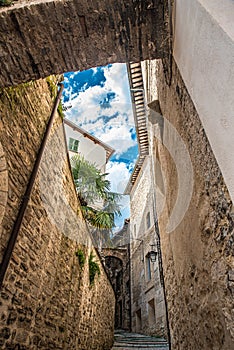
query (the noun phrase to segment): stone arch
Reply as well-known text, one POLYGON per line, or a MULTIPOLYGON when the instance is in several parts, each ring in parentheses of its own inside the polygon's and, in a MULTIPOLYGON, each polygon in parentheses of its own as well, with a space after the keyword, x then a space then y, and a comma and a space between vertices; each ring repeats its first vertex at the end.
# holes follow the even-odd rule
POLYGON ((1 70, 0 75, 0 86, 4 87, 18 84, 27 81, 42 78, 52 74, 60 74, 68 71, 81 70, 117 62, 139 61, 144 59, 168 57, 169 49, 168 0, 106 0, 100 1, 68 0, 39 1, 33 0, 26 3, 22 0, 17 0, 11 7, 0 7, 1 22, 0 35, 3 39, 0 43, 1 54, 0 59, 1 70))
POLYGON ((7 165, 3 148, 1 142, 0 143, 0 225, 1 225, 5 212, 7 202, 8 194, 8 176, 7 165))
POLYGON ((123 269, 123 262, 120 258, 110 255, 106 256, 105 257, 105 265, 107 269, 109 269, 113 268, 114 265, 115 267, 116 272, 117 270, 119 271, 123 269))
POLYGON ((116 299, 115 322, 115 328, 120 328, 128 330, 132 329, 131 328, 131 323, 130 292, 130 271, 129 256, 129 252, 127 248, 107 248, 102 250, 102 253, 105 258, 106 263, 105 264, 106 269, 109 276, 115 293, 116 299), (110 262, 109 264, 106 262, 110 262))
POLYGON ((112 258, 116 260, 116 262, 117 260, 119 264, 122 268, 123 264, 123 260, 120 258, 114 255, 105 255, 105 259, 108 258, 112 259, 110 258, 112 258))
POLYGON ((103 255, 106 259, 106 257, 110 257, 118 259, 122 261, 123 267, 125 267, 128 261, 128 249, 126 248, 106 248, 102 250, 103 255))

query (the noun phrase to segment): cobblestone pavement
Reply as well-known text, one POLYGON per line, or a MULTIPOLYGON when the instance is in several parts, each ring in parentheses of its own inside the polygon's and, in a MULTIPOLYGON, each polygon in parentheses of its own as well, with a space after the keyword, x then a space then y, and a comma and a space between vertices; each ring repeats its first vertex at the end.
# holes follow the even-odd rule
POLYGON ((114 345, 111 350, 133 350, 131 349, 140 350, 146 349, 150 350, 152 349, 163 350, 168 350, 168 343, 164 340, 166 339, 147 336, 140 334, 124 332, 125 331, 117 331, 115 334, 115 341, 114 345))

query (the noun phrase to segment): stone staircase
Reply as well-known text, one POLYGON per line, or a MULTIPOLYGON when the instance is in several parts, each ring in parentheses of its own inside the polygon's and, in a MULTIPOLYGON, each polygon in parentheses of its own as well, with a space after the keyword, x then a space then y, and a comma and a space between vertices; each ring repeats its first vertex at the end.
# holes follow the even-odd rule
POLYGON ((130 333, 123 331, 116 331, 115 334, 115 342, 113 347, 112 350, 129 350, 136 349, 141 350, 146 349, 151 350, 149 349, 167 350, 169 349, 168 344, 165 339, 153 337, 135 333, 130 333))

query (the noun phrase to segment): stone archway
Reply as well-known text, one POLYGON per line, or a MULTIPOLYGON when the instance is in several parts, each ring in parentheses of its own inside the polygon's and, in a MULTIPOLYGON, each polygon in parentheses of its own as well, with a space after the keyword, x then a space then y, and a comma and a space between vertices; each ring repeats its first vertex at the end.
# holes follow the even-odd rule
POLYGON ((42 78, 52 74, 59 74, 69 71, 81 70, 117 62, 138 61, 151 58, 163 58, 168 56, 169 48, 168 0, 109 0, 97 1, 71 0, 38 1, 32 0, 26 3, 22 0, 17 0, 11 7, 0 7, 0 14, 1 19, 0 34, 0 86, 2 87, 14 85, 27 81, 42 78))
POLYGON ((105 258, 105 267, 110 278, 113 288, 115 292, 116 302, 115 324, 115 328, 121 328, 127 330, 131 330, 131 313, 130 290, 130 274, 129 251, 127 247, 125 248, 106 248, 102 250, 102 253, 105 258))

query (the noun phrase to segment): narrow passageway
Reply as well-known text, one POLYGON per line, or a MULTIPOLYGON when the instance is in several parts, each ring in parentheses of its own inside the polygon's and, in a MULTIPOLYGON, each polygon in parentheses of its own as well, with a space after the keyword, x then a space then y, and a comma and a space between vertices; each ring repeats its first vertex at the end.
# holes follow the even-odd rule
POLYGON ((123 349, 121 350, 139 349, 137 350, 145 349, 149 349, 168 350, 169 348, 167 343, 165 339, 153 337, 135 333, 131 333, 123 331, 116 331, 115 334, 115 342, 113 348, 112 346, 112 350, 116 350, 123 349))

